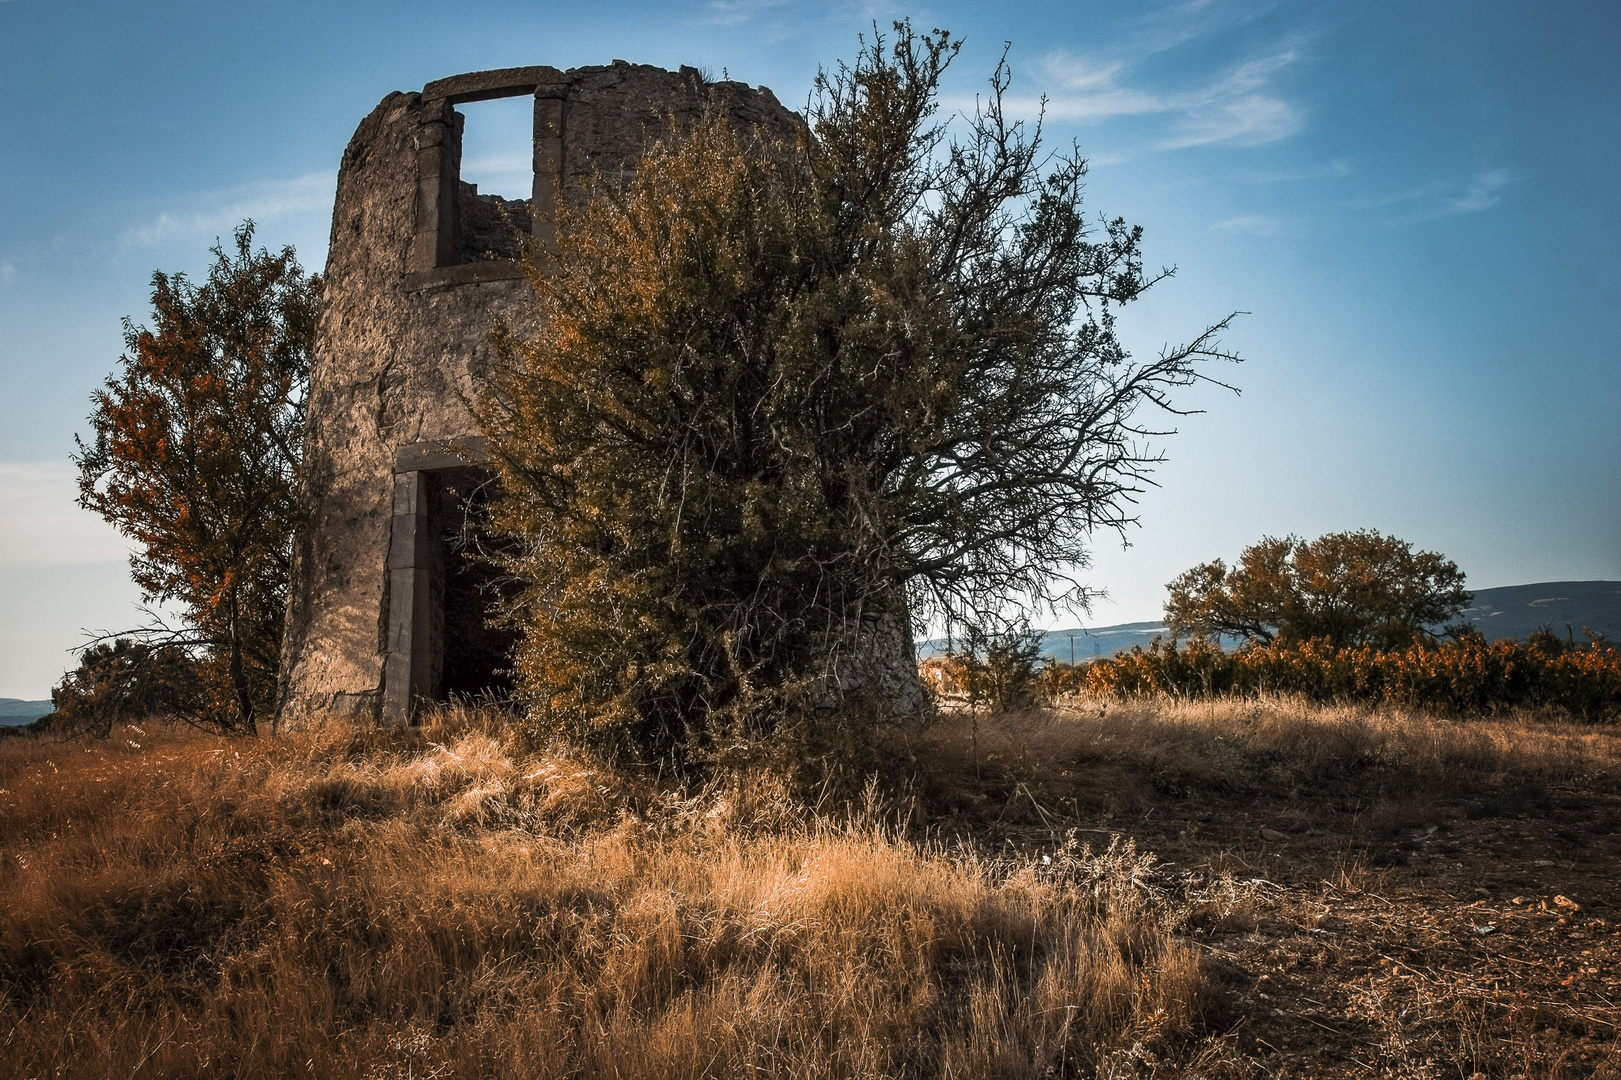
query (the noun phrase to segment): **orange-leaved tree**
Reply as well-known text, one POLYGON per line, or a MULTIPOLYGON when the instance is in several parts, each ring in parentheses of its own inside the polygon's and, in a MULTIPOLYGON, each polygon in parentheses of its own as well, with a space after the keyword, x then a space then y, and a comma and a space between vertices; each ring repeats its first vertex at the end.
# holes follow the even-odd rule
POLYGON ((77 440, 81 506, 97 512, 141 546, 131 557, 133 576, 146 602, 178 608, 182 625, 144 627, 134 637, 188 650, 204 685, 192 718, 230 731, 255 732, 257 719, 273 707, 292 535, 299 518, 297 488, 304 428, 304 400, 321 288, 319 276, 304 274, 291 248, 252 251, 253 223, 246 222, 235 231, 233 252, 216 245, 207 278, 199 285, 180 273, 153 275, 153 328, 125 322, 126 350, 118 370, 93 397, 92 441, 77 440))
POLYGON ((1369 529, 1329 534, 1312 541, 1268 537, 1244 550, 1231 569, 1220 559, 1190 568, 1167 586, 1166 619, 1173 633, 1211 637, 1228 636, 1262 643, 1325 640, 1337 646, 1401 647, 1435 640, 1440 627, 1469 606, 1464 574, 1455 563, 1434 552, 1414 550, 1411 543, 1369 529))

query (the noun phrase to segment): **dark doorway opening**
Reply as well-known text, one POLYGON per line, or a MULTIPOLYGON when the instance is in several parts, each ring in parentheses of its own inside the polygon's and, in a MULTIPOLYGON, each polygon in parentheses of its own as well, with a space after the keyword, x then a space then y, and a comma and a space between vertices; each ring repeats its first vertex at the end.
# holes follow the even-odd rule
POLYGON ((485 520, 495 485, 488 471, 477 468, 444 470, 435 474, 435 495, 440 555, 432 600, 440 618, 441 662, 433 696, 439 701, 476 699, 503 702, 512 698, 514 684, 511 668, 517 633, 495 623, 496 610, 512 593, 514 584, 492 560, 494 552, 485 520))

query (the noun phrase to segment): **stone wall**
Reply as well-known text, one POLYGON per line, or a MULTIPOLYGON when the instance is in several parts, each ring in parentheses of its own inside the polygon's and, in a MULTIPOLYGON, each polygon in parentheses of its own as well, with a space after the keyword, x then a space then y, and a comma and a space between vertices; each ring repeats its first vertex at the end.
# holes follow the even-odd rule
POLYGON ((732 82, 706 83, 693 68, 676 72, 620 62, 566 71, 541 67, 474 73, 430 83, 419 93, 391 93, 359 124, 340 166, 310 395, 306 455, 309 522, 295 546, 283 656, 281 721, 293 727, 330 713, 406 722, 416 699, 433 696, 442 658, 432 652, 444 638, 437 525, 434 474, 477 463, 479 442, 467 403, 477 399, 494 362, 489 334, 502 322, 520 334, 535 330, 534 294, 513 257, 520 246, 507 227, 526 228, 542 253, 554 242, 558 206, 584 200, 600 183, 619 184, 656 138, 714 108, 739 125, 793 138, 803 124, 767 91, 732 82), (535 185, 528 204, 481 195, 460 181, 461 103, 520 94, 535 97, 535 185))

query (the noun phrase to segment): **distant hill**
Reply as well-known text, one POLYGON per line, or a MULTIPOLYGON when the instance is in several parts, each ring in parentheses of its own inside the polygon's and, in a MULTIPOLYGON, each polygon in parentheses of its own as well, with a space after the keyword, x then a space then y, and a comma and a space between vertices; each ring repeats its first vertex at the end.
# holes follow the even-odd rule
POLYGON ((30 723, 54 711, 50 700, 34 701, 6 698, 0 698, 0 726, 22 726, 30 723))
MULTIPOLYGON (((1169 637, 1164 621, 1144 621, 1098 627, 1045 630, 1041 646, 1041 656, 1064 662, 1080 662, 1127 651, 1136 644, 1145 648, 1157 637, 1169 637)), ((917 644, 919 657, 939 656, 947 651, 946 639, 930 639, 917 644)), ((1239 640, 1223 638, 1223 646, 1235 648, 1239 640)))
MULTIPOLYGON (((1546 625, 1562 637, 1570 634, 1579 644, 1585 640, 1582 630, 1584 626, 1621 641, 1621 581, 1589 581, 1581 582, 1546 582, 1473 591, 1472 605, 1461 617, 1479 628, 1489 640, 1512 638, 1522 640, 1546 625)), ((1129 650, 1134 644, 1146 648, 1155 637, 1169 636, 1163 621, 1145 621, 1086 628, 1046 630, 1040 651, 1044 657, 1065 662, 1082 661, 1129 650)), ((945 639, 933 639, 919 643, 918 654, 923 657, 941 655, 946 651, 945 639)), ((1223 639, 1223 646, 1236 647, 1238 639, 1223 639)))
POLYGON ((1491 640, 1514 638, 1522 640, 1543 627, 1549 627, 1562 638, 1569 633, 1579 643, 1584 640, 1582 630, 1584 626, 1621 641, 1621 581, 1567 581, 1541 583, 1480 590, 1473 593, 1473 605, 1462 614, 1491 640))

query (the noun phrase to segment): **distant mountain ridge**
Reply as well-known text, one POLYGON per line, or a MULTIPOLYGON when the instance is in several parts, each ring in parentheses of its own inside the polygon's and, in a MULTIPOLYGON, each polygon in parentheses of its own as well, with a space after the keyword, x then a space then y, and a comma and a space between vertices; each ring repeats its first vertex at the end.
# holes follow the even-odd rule
POLYGON ((1583 628, 1587 627, 1614 640, 1621 639, 1621 581, 1566 581, 1529 584, 1474 591, 1472 606, 1463 613, 1463 618, 1477 627, 1491 640, 1510 638, 1525 639, 1538 630, 1546 627, 1562 637, 1570 636, 1578 643, 1584 641, 1583 628))
POLYGON ((53 711, 52 701, 47 700, 39 701, 5 698, 0 698, 0 726, 23 726, 53 711))
MULTIPOLYGON (((1490 640, 1513 639, 1524 640, 1543 627, 1579 643, 1586 641, 1582 633, 1584 626, 1615 640, 1621 640, 1621 581, 1563 581, 1536 583, 1472 591, 1472 605, 1462 613, 1462 619, 1477 627, 1490 640)), ((1040 655, 1063 662, 1080 661, 1113 655, 1137 645, 1145 648, 1157 637, 1170 637, 1163 620, 1044 631, 1040 655)), ((918 644, 919 657, 936 656, 947 652, 945 639, 932 639, 918 644)), ((1223 647, 1236 647, 1240 640, 1223 638, 1223 647)))

